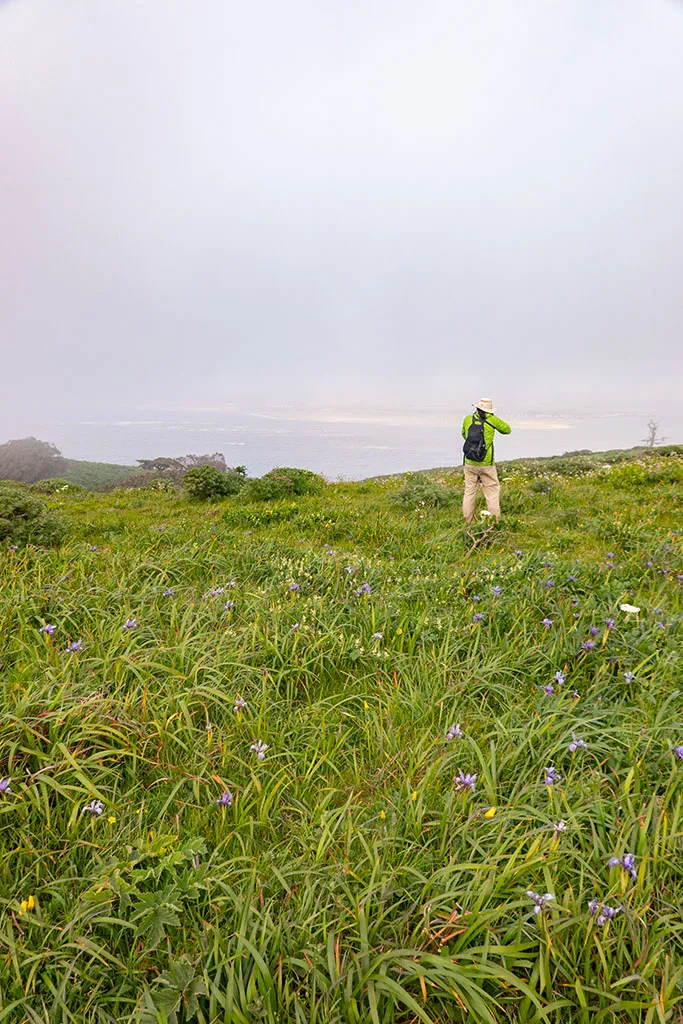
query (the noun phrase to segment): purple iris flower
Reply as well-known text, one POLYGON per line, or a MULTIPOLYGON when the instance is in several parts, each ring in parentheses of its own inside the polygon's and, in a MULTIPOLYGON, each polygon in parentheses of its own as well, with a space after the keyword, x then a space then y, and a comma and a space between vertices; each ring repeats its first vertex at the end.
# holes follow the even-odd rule
POLYGON ((96 816, 100 816, 103 812, 104 808, 104 804, 99 800, 94 800, 88 805, 83 808, 81 813, 89 813, 96 816))
MULTIPOLYGON (((622 858, 621 862, 624 868, 632 873, 634 872, 636 859, 635 855, 631 853, 626 853, 622 858)), ((637 877, 634 873, 633 878, 637 877)))
POLYGON ((10 784, 11 782, 11 777, 6 778, 0 778, 0 793, 4 794, 5 793, 11 792, 10 784))
POLYGON ((554 688, 550 682, 542 688, 546 696, 552 696, 555 692, 554 688))
POLYGON ((461 726, 459 723, 450 727, 446 734, 446 739, 450 741, 456 738, 462 738, 463 734, 462 731, 461 726))
POLYGON ((635 679, 635 676, 632 672, 628 671, 624 673, 624 677, 625 681, 629 684, 635 679))
POLYGON ((233 800, 233 794, 229 791, 223 791, 222 795, 215 801, 216 805, 224 807, 228 807, 232 806, 233 800))
POLYGON ((598 627, 592 626, 589 629, 590 635, 594 636, 598 635, 599 631, 598 627))
POLYGON ((173 597, 174 595, 174 589, 172 588, 166 588, 163 593, 164 598, 165 597, 173 597))
POLYGON ((588 901, 588 907, 591 917, 597 916, 597 921, 598 925, 602 925, 616 916, 620 911, 621 907, 612 908, 597 900, 593 899, 588 901))
POLYGON ((235 704, 233 708, 234 713, 237 713, 241 711, 247 706, 247 702, 239 695, 235 699, 235 704))
POLYGON ((51 636, 55 634, 57 628, 52 624, 47 623, 39 631, 46 634, 51 636))
POLYGON ((554 624, 552 619, 546 617, 542 621, 542 623, 546 630, 549 630, 553 625, 554 624))
POLYGON ((517 558, 521 558, 523 556, 523 552, 520 550, 516 550, 514 553, 517 558))
POLYGON ((683 761, 683 745, 678 745, 680 746, 675 747, 673 751, 675 756, 680 760, 683 761))
POLYGON ((499 596, 502 592, 502 588, 497 585, 492 588, 492 592, 494 596, 499 596))
POLYGON ((558 686, 562 686, 565 681, 565 677, 562 672, 558 670, 555 674, 554 678, 558 685, 558 686))
POLYGON ((547 786, 551 786, 561 781, 562 777, 552 765, 543 769, 545 776, 544 781, 547 786))
POLYGON ((547 568, 551 568, 552 566, 552 562, 548 561, 547 560, 544 564, 545 567, 547 568))
POLYGON ((615 621, 611 618, 607 618, 605 621, 606 626, 608 630, 611 630, 615 628, 615 621))
POLYGON ((291 584, 290 584, 288 589, 290 593, 296 593, 300 591, 300 584, 299 584, 295 582, 291 584))
POLYGON ((372 593, 372 587, 368 582, 364 582, 361 586, 356 592, 356 596, 369 595, 372 593))
POLYGON ((553 580, 548 580, 545 582, 545 586, 548 590, 549 589, 553 588, 555 584, 553 580))
POLYGON ((268 745, 264 743, 261 739, 259 739, 253 743, 250 748, 250 751, 256 753, 258 761, 263 761, 265 757, 265 753, 267 749, 269 749, 268 745))
POLYGON ((83 648, 83 643, 81 640, 77 640, 68 645, 66 649, 67 653, 80 652, 83 648))
POLYGON ((126 620, 126 621, 123 627, 124 632, 125 631, 137 628, 136 618, 130 618, 126 620))
POLYGON ((458 769, 458 773, 453 780, 458 790, 470 789, 473 795, 476 790, 476 784, 477 774, 471 774, 465 773, 460 769, 458 769))
POLYGON ((229 611, 233 610, 235 606, 235 602, 231 600, 229 600, 225 603, 224 608, 225 611, 229 611))
POLYGON ((473 621, 478 622, 483 620, 484 618, 484 614, 480 612, 479 612, 474 615, 473 620, 473 621))
POLYGON ((646 567, 648 568, 652 568, 654 564, 653 561, 650 560, 646 562, 646 567))
POLYGON ((628 853, 621 858, 613 857, 609 859, 609 867, 615 867, 619 866, 630 873, 633 880, 637 880, 637 872, 635 868, 636 858, 634 854, 628 853))
POLYGON ((587 640, 582 642, 582 648, 584 651, 588 651, 592 650, 595 646, 595 642, 591 640, 587 640))
POLYGON ((536 915, 540 914, 547 904, 554 899, 554 895, 551 893, 539 894, 531 890, 527 890, 526 895, 534 902, 533 913, 536 915))
POLYGON ((580 738, 572 731, 572 742, 569 746, 569 751, 573 753, 578 749, 583 748, 587 748, 587 745, 584 739, 580 738))
POLYGON ((598 915, 597 920, 598 925, 604 925, 608 921, 614 918, 621 908, 611 908, 606 905, 603 905, 601 913, 598 915))
POLYGON ((481 601, 481 596, 476 594, 471 597, 472 602, 477 602, 481 601))
POLYGON ((573 575, 569 575, 567 578, 567 580, 571 582, 575 581, 576 577, 573 575))
POLYGON ((99 550, 97 545, 91 545, 90 547, 90 551, 92 552, 96 552, 99 550))

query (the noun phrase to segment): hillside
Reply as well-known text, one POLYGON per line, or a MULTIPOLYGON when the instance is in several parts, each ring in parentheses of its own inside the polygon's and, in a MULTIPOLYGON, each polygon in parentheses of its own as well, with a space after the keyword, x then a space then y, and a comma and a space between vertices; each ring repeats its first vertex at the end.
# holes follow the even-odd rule
POLYGON ((92 490, 104 489, 120 483, 130 478, 138 472, 138 467, 79 460, 67 459, 65 471, 60 474, 64 479, 92 490))
MULTIPOLYGON (((500 475, 521 471, 534 475, 539 475, 556 473, 564 477, 578 476, 626 462, 633 462, 654 456, 666 456, 672 454, 683 454, 683 445, 667 445, 652 449, 641 446, 636 446, 629 449, 615 449, 595 452, 590 450, 569 451, 559 455, 523 458, 511 460, 496 460, 500 475)), ((413 475, 441 476, 456 473, 462 473, 462 465, 416 470, 413 475)), ((379 481, 391 479, 391 474, 370 478, 379 481)))
POLYGON ((181 492, 135 491, 54 496, 47 504, 70 528, 61 548, 0 550, 0 642, 2 673, 0 775, 12 782, 0 794, 0 1001, 8 1022, 344 1024, 430 1022, 635 1022, 679 1019, 683 1007, 683 710, 681 667, 683 453, 671 449, 609 461, 602 452, 588 465, 501 466, 504 521, 489 533, 485 518, 467 533, 459 517, 462 476, 445 470, 327 487, 322 495, 274 502, 191 503, 181 492))

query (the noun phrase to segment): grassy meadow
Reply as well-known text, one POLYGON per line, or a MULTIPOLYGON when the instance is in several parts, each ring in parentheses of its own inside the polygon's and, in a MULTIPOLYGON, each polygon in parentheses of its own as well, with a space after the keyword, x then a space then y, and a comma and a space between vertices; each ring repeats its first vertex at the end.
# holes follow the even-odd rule
POLYGON ((453 472, 329 485, 321 495, 274 502, 192 502, 180 492, 146 490, 52 496, 47 503, 70 527, 59 548, 0 550, 0 1024, 396 1024, 464 1022, 683 1022, 683 682, 681 662, 683 456, 672 452, 608 465, 567 460, 550 472, 527 463, 502 470, 504 521, 489 534, 485 516, 467 535, 459 516, 462 476, 453 472))

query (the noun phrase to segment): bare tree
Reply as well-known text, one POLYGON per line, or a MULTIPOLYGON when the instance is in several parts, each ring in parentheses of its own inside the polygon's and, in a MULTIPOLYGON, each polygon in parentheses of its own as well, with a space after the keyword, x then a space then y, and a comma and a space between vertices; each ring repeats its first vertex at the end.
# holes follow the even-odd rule
POLYGON ((659 428, 659 422, 652 420, 647 423, 648 433, 647 437, 641 439, 643 444, 644 444, 649 448, 653 448, 664 443, 667 438, 656 435, 659 428))

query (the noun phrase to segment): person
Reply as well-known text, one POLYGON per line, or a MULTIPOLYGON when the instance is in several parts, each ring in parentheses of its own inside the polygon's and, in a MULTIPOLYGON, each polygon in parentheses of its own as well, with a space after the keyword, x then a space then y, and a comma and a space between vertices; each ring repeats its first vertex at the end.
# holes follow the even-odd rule
POLYGON ((494 459, 494 442, 495 431, 504 434, 511 434, 511 427, 495 415, 495 409, 491 399, 483 398, 477 404, 474 413, 465 417, 462 428, 462 435, 465 440, 463 448, 465 455, 463 460, 465 485, 462 510, 465 521, 470 524, 473 520, 478 485, 481 483, 489 513, 496 518, 500 518, 500 486, 494 459))

